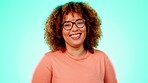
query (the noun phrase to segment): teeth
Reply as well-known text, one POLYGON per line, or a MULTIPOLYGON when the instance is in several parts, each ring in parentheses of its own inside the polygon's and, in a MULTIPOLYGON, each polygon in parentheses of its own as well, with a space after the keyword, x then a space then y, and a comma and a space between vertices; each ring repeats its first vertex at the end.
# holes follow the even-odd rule
POLYGON ((73 34, 75 35, 71 35, 71 37, 77 37, 81 35, 79 34, 73 34))

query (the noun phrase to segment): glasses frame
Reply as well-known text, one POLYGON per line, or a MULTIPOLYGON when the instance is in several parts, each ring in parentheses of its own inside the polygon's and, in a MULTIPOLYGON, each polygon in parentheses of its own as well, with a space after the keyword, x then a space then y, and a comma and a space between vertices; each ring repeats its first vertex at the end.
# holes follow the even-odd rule
POLYGON ((66 30, 71 30, 72 29, 74 24, 75 24, 77 28, 83 28, 85 24, 85 19, 78 19, 74 22, 70 21, 66 21, 62 23, 62 27, 66 30), (84 25, 82 27, 78 27, 76 22, 80 20, 83 20, 84 25), (71 28, 67 29, 63 26, 65 23, 66 23, 69 22, 72 24, 71 28))

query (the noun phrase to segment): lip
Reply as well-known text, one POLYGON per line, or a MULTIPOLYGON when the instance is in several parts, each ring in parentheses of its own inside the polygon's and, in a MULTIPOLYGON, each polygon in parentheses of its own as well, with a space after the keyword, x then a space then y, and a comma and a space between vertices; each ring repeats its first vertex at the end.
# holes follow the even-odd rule
POLYGON ((73 35, 81 34, 80 35, 83 33, 75 33, 73 34, 68 35, 71 37, 73 35))
POLYGON ((81 36, 82 33, 76 33, 74 34, 70 34, 69 36, 74 40, 78 40, 81 36))

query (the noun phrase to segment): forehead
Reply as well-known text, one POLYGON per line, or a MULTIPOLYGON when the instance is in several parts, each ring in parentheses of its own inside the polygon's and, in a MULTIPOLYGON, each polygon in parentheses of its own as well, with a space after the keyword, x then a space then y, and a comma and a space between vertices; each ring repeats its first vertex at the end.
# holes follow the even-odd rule
POLYGON ((82 15, 78 13, 71 12, 69 13, 66 15, 66 13, 63 17, 63 21, 74 21, 78 19, 82 18, 82 15))

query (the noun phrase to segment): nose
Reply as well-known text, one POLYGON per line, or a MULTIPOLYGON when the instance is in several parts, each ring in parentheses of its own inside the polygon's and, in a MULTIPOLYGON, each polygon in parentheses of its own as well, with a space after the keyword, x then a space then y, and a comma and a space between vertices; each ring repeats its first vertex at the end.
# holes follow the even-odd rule
POLYGON ((73 24, 72 29, 70 29, 74 32, 78 31, 78 26, 77 28, 76 24, 73 24))

